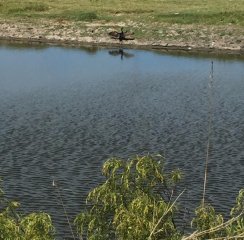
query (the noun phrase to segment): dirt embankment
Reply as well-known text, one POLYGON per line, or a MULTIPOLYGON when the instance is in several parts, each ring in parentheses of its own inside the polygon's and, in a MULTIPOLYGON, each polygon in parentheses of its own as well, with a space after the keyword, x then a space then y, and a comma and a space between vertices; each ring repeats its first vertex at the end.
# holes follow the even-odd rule
POLYGON ((225 26, 212 26, 165 24, 152 24, 148 25, 129 22, 115 24, 111 23, 93 22, 73 22, 62 20, 41 20, 34 22, 23 21, 19 22, 8 20, 0 20, 0 40, 32 42, 41 42, 61 44, 79 45, 86 44, 110 46, 114 46, 119 45, 118 40, 111 39, 107 33, 112 30, 119 30, 121 26, 128 28, 133 31, 138 32, 138 28, 142 34, 135 34, 135 40, 124 42, 123 45, 140 48, 153 48, 173 50, 178 50, 204 52, 220 52, 240 55, 244 55, 244 29, 240 27, 231 25, 225 26))

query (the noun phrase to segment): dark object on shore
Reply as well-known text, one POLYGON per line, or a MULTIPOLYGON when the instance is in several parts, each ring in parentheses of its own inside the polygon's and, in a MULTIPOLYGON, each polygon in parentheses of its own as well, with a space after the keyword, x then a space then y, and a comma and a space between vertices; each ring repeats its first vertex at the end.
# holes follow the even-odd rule
POLYGON ((124 40, 134 40, 134 38, 129 35, 133 35, 135 33, 128 33, 126 30, 124 33, 123 28, 122 26, 121 31, 122 32, 113 31, 108 33, 109 36, 113 39, 119 39, 120 43, 121 42, 124 40))

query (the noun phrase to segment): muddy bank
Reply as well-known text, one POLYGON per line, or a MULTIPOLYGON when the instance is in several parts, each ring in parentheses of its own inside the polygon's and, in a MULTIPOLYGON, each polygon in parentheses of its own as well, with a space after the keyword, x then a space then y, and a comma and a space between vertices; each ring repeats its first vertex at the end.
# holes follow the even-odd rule
POLYGON ((0 40, 25 42, 30 43, 49 43, 61 45, 72 45, 76 46, 83 45, 115 46, 121 46, 117 40, 111 39, 108 35, 108 31, 117 30, 122 26, 128 28, 136 33, 139 29, 143 29, 144 34, 140 35, 135 34, 135 40, 123 42, 123 46, 137 48, 158 49, 176 51, 203 52, 240 55, 244 56, 244 29, 240 27, 230 25, 228 26, 208 26, 184 25, 154 24, 148 25, 135 23, 131 22, 115 24, 111 23, 95 22, 73 22, 62 20, 45 20, 33 22, 23 21, 19 22, 0 20, 0 40))

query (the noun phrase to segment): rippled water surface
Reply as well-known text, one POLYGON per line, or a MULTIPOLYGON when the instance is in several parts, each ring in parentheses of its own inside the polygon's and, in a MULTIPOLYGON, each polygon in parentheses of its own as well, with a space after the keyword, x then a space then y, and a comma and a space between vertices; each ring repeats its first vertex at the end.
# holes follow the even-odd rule
POLYGON ((209 100, 209 76, 212 59, 214 63, 214 77, 212 91, 212 102, 213 121, 210 142, 210 154, 207 193, 207 200, 226 212, 233 204, 240 188, 244 187, 244 61, 240 59, 229 59, 205 57, 167 55, 162 53, 138 50, 125 50, 122 60, 117 50, 95 49, 78 49, 54 47, 33 48, 17 47, 0 45, 0 175, 4 180, 3 184, 6 193, 9 197, 20 201, 25 211, 44 210, 51 214, 60 238, 70 234, 57 193, 52 186, 52 179, 58 181, 62 191, 63 200, 71 218, 82 209, 86 195, 90 189, 103 181, 100 172, 102 163, 109 157, 116 156, 127 158, 136 154, 159 153, 165 155, 167 167, 171 169, 176 167, 181 169, 185 174, 182 186, 188 190, 182 200, 186 207, 197 206, 202 194, 207 139, 209 100))

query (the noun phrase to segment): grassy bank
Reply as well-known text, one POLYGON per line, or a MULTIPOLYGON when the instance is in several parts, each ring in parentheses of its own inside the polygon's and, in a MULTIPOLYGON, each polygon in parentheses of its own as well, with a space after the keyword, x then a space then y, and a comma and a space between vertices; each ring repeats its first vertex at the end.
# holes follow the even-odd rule
MULTIPOLYGON (((8 22, 15 23, 25 22, 37 29, 44 22, 42 29, 46 28, 48 30, 39 34, 45 37, 53 31, 66 28, 70 30, 69 34, 76 38, 79 37, 89 37, 96 38, 106 37, 106 34, 109 29, 119 29, 119 26, 125 26, 134 32, 137 40, 151 43, 155 42, 160 45, 169 44, 196 46, 204 47, 237 48, 241 49, 244 45, 243 37, 244 33, 244 7, 243 0, 154 0, 150 1, 142 0, 132 0, 128 1, 112 0, 45 0, 41 1, 33 0, 23 0, 19 1, 7 0, 0 0, 0 23, 8 22), (49 29, 50 26, 55 26, 55 29, 49 29)), ((63 35, 60 31, 57 35, 63 35)))
POLYGON ((150 1, 140 0, 121 1, 115 0, 72 0, 45 0, 41 1, 33 0, 23 0, 19 1, 5 0, 0 2, 0 10, 1 18, 17 18, 21 17, 34 18, 52 18, 65 19, 75 21, 84 21, 101 20, 117 22, 124 21, 126 18, 136 22, 143 22, 147 23, 159 22, 185 24, 211 24, 215 25, 222 24, 231 24, 244 26, 244 7, 243 0, 186 0, 154 0, 150 1))

